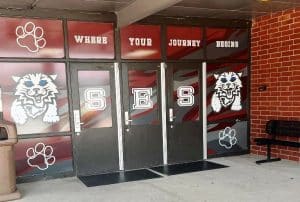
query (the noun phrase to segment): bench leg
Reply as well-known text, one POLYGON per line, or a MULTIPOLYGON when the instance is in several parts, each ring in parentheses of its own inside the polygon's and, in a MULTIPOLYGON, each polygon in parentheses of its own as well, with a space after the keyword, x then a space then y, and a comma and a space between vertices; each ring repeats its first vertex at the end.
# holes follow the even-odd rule
POLYGON ((280 158, 276 158, 272 159, 271 156, 271 144, 268 144, 267 147, 267 159, 263 160, 256 161, 256 164, 258 164, 270 162, 280 161, 281 159, 280 158))
POLYGON ((258 164, 270 162, 280 161, 282 159, 278 158, 273 158, 275 159, 268 159, 256 161, 256 164, 258 164))

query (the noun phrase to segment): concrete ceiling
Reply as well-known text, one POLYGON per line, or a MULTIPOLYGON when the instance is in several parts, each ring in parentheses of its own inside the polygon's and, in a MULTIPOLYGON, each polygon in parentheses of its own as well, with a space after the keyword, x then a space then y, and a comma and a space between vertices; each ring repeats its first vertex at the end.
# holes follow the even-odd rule
POLYGON ((265 15, 271 12, 274 12, 300 6, 300 0, 272 0, 269 2, 263 3, 257 0, 184 0, 179 3, 158 13, 158 15, 171 16, 176 16, 180 15, 187 16, 196 17, 232 19, 250 19, 257 16, 265 15))
POLYGON ((35 9, 43 9, 76 10, 94 12, 112 12, 118 14, 122 13, 122 19, 124 15, 125 17, 131 20, 122 23, 124 24, 133 22, 150 15, 154 15, 178 17, 187 17, 185 16, 194 17, 211 18, 234 19, 250 19, 256 16, 266 15, 270 12, 282 10, 295 7, 300 7, 300 0, 273 0, 267 3, 262 3, 257 0, 166 0, 173 3, 165 4, 161 3, 165 0, 147 0, 157 5, 155 9, 152 8, 151 3, 145 7, 135 6, 146 0, 0 0, 0 9, 14 9, 18 10, 35 9), (147 16, 140 15, 136 15, 137 12, 142 13, 147 13, 147 16))

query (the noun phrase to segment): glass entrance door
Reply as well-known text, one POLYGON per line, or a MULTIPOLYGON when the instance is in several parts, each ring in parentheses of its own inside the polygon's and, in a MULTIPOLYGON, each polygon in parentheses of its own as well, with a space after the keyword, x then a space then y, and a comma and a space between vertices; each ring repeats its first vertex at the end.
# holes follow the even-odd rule
POLYGON ((134 169, 159 165, 163 164, 162 132, 161 111, 160 86, 160 69, 159 64, 150 64, 152 63, 144 64, 134 64, 123 64, 122 67, 123 93, 124 117, 124 123, 125 127, 124 136, 124 161, 125 169, 134 169))
POLYGON ((73 142, 75 143, 74 148, 76 172, 80 176, 97 174, 107 172, 111 172, 119 170, 118 143, 115 94, 114 75, 113 64, 79 64, 71 64, 71 77, 73 109, 73 117, 74 121, 73 125, 74 131, 73 142))
POLYGON ((202 111, 200 106, 202 106, 201 97, 202 96, 201 89, 202 89, 200 80, 201 76, 201 64, 196 64, 189 63, 185 64, 168 64, 166 84, 167 94, 167 121, 168 163, 170 164, 184 162, 194 161, 203 159, 203 146, 202 123, 202 111))

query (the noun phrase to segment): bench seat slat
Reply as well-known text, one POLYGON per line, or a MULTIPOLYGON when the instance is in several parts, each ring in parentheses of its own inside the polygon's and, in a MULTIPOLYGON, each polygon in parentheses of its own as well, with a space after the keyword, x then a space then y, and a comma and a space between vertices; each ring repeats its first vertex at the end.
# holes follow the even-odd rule
POLYGON ((266 133, 270 135, 270 138, 255 138, 254 141, 255 141, 257 145, 266 145, 267 147, 267 159, 258 161, 255 162, 258 164, 269 162, 272 162, 280 160, 280 158, 271 158, 271 146, 274 145, 278 145, 283 146, 300 148, 300 142, 287 141, 281 140, 277 140, 276 137, 279 136, 285 136, 300 137, 300 121, 275 120, 271 120, 267 122, 266 127, 266 133))
POLYGON ((277 120, 270 120, 272 121, 268 121, 266 125, 266 131, 269 135, 282 136, 300 137, 300 121, 295 121, 277 120))
POLYGON ((270 144, 275 145, 285 146, 294 147, 300 147, 300 143, 298 142, 291 142, 287 141, 279 140, 264 138, 255 138, 254 140, 257 144, 258 145, 266 145, 270 144))

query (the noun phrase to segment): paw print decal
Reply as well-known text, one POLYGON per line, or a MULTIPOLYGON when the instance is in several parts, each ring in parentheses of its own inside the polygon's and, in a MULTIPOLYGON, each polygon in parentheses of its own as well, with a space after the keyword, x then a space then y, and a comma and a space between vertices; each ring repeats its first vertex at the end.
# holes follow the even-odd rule
POLYGON ((23 26, 18 26, 16 29, 16 35, 17 37, 16 41, 19 46, 22 47, 26 48, 29 52, 35 53, 46 46, 46 41, 43 37, 44 35, 44 31, 42 27, 34 26, 36 25, 32 22, 28 22, 23 26))
POLYGON ((26 152, 26 156, 28 157, 27 162, 30 167, 35 167, 42 171, 48 169, 49 167, 50 166, 54 164, 56 160, 55 156, 53 156, 53 147, 49 146, 47 146, 43 143, 38 143, 33 147, 29 148, 26 152))
POLYGON ((219 132, 219 144, 227 149, 231 149, 237 142, 236 134, 236 130, 229 127, 226 127, 225 129, 219 132))

